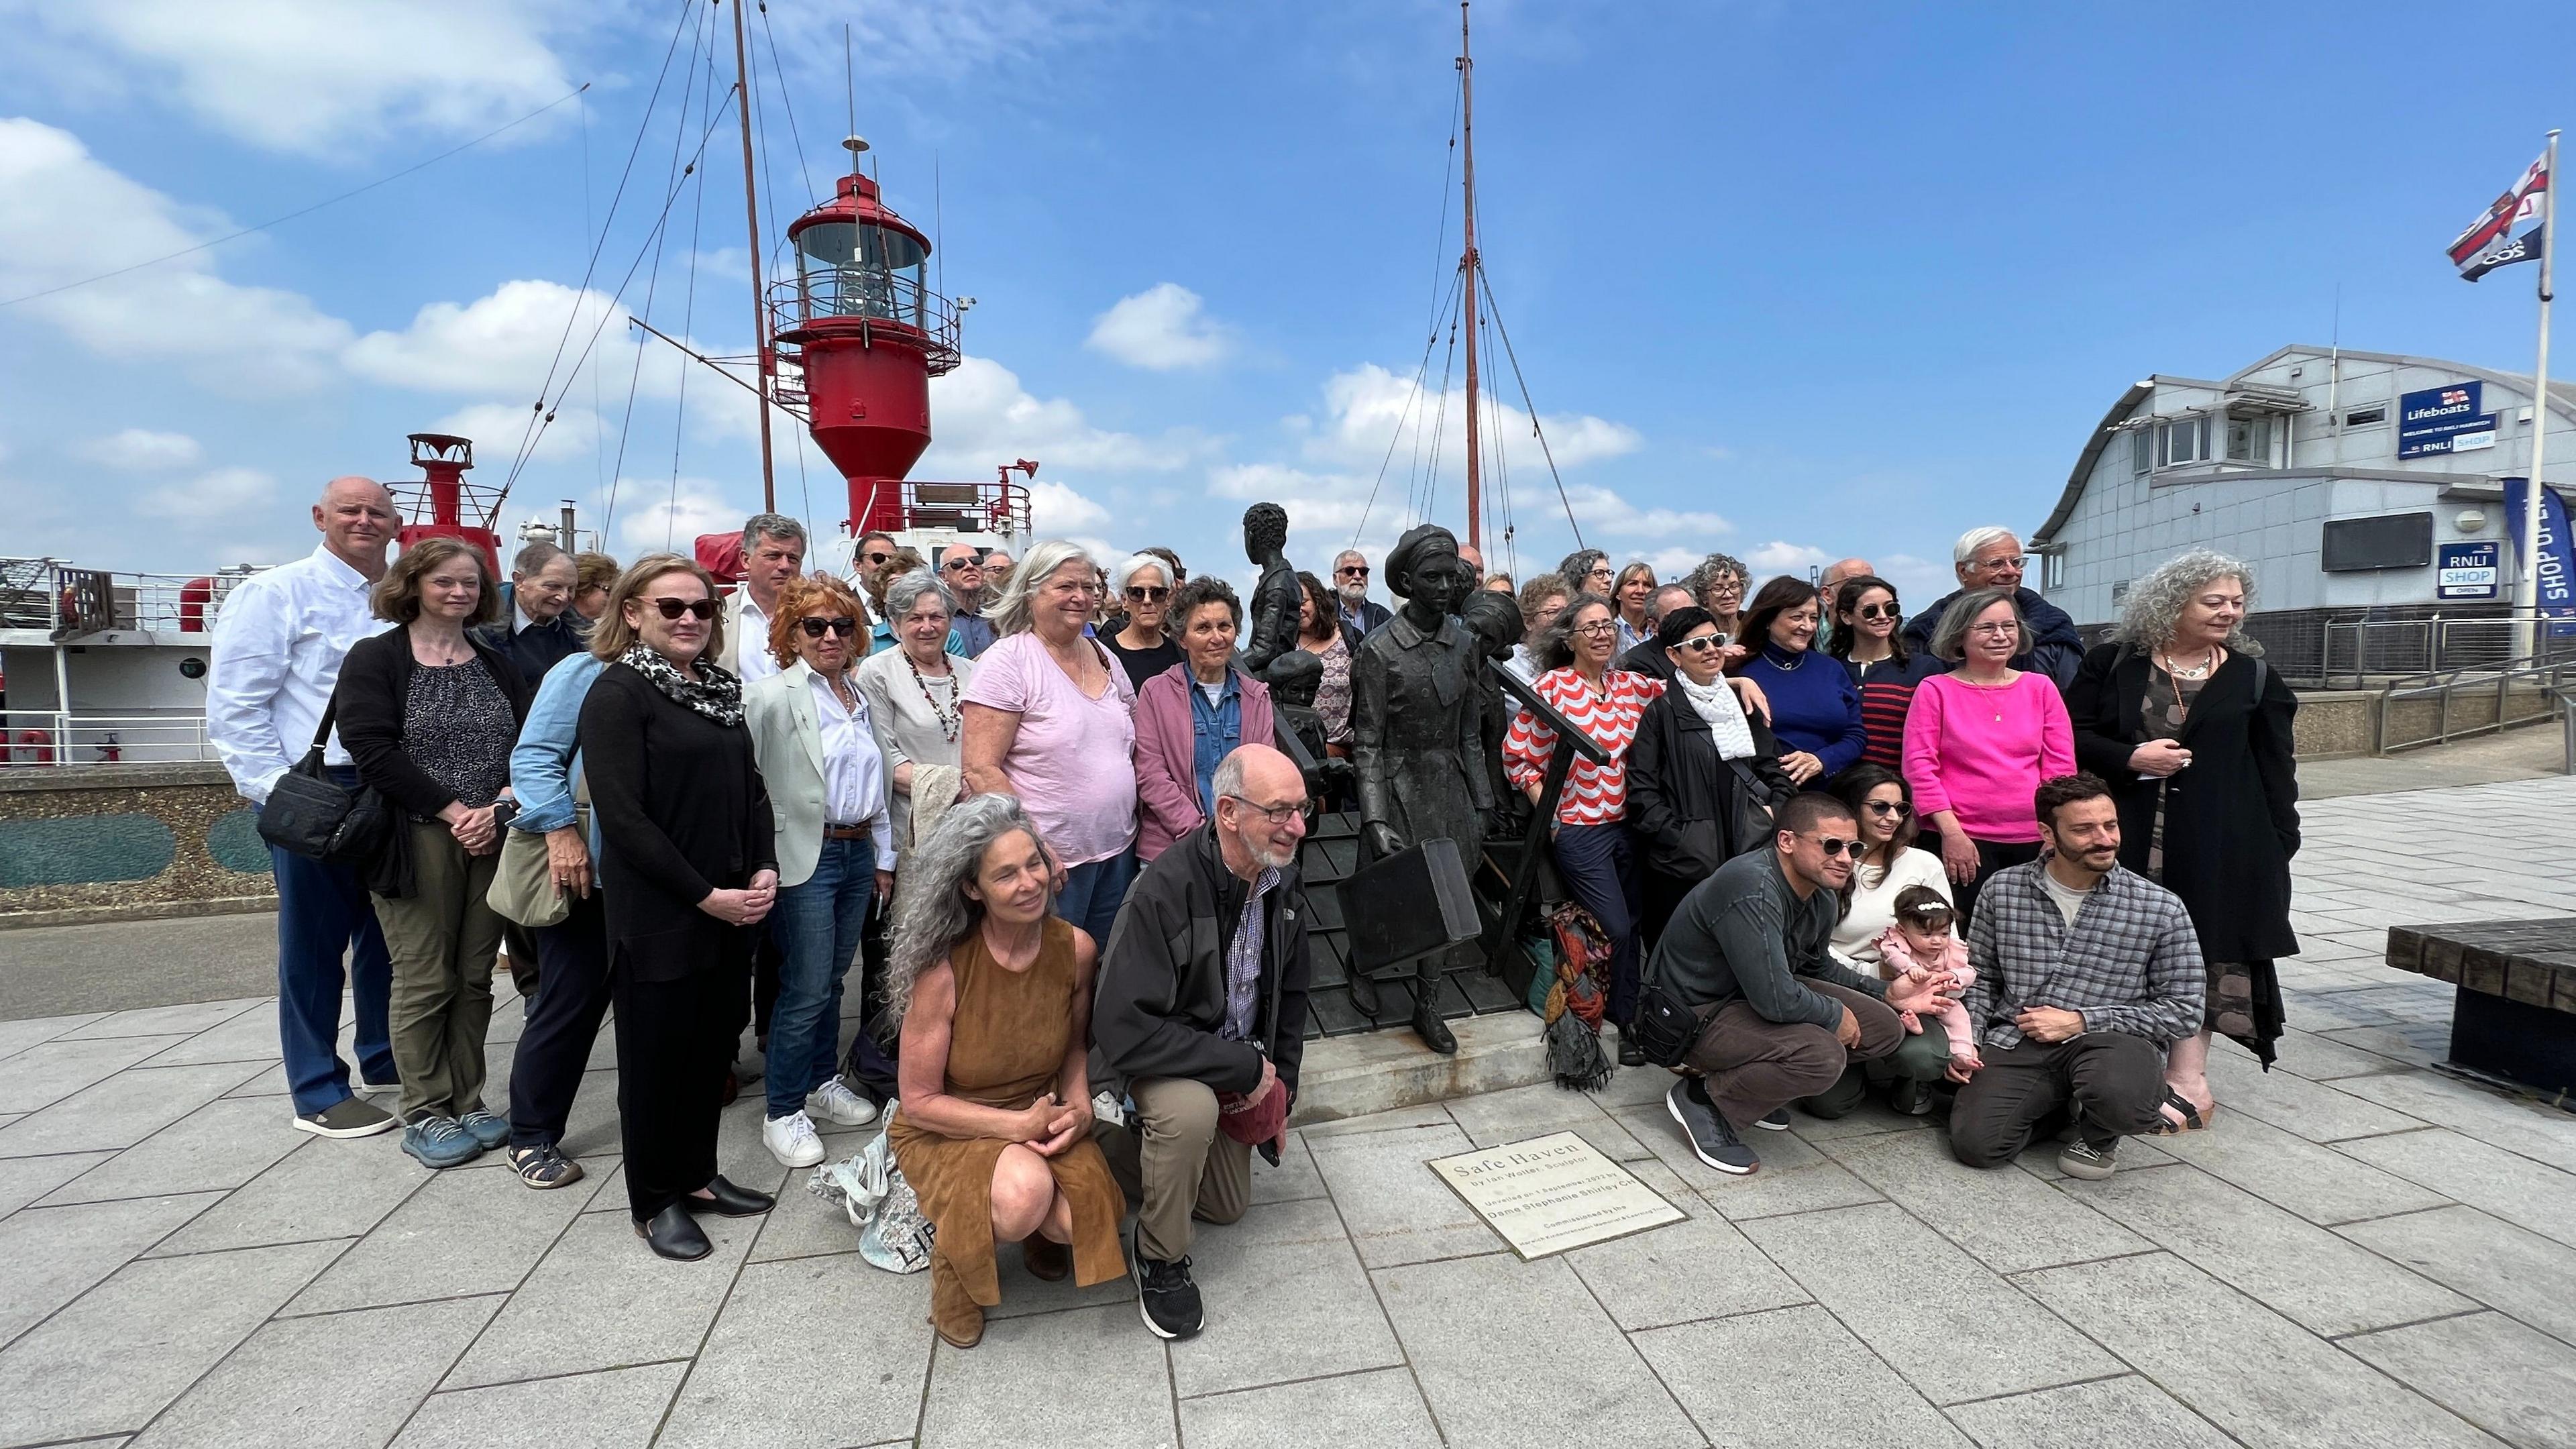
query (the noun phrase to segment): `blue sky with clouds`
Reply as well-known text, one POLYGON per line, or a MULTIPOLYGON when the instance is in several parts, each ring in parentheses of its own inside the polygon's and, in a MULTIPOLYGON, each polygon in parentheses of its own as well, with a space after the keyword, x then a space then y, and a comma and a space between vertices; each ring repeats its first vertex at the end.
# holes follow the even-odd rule
MULTIPOLYGON (((1963 527, 2038 522, 2102 407, 2147 371, 2215 376, 2335 326, 2350 346, 2529 368, 2532 267, 2460 284, 2440 250, 2576 110, 2563 75, 2513 59, 2568 55, 2576 12, 2534 6, 2476 19, 2419 5, 1952 6, 1485 2, 1476 11, 1480 223, 1489 276, 1587 540, 1672 567, 1715 547, 1781 568, 1859 552, 1919 590, 1963 527)), ((634 341, 620 308, 723 353, 748 348, 747 245, 730 119, 667 218, 660 261, 618 289, 660 211, 686 90, 688 147, 704 125, 705 27, 731 82, 730 11, 668 0, 349 6, 310 0, 120 0, 88 7, 0 1, 0 302, 197 243, 395 172, 591 83, 587 95, 495 141, 260 235, 0 311, 0 551, 178 571, 302 551, 304 499, 331 474, 404 475, 402 434, 443 425, 478 437, 484 482, 503 474, 559 338, 608 322, 506 510, 511 523, 576 497, 626 554, 735 520, 759 501, 750 412, 730 387, 634 341), (599 234, 630 147, 637 158, 616 218, 599 234)), ((857 117, 894 206, 941 234, 946 290, 976 296, 962 368, 933 387, 935 446, 914 477, 988 477, 995 462, 1040 458, 1040 526, 1121 547, 1170 542, 1196 563, 1228 562, 1244 503, 1286 502, 1303 565, 1356 537, 1382 547, 1421 491, 1412 384, 1456 249, 1457 201, 1442 188, 1455 96, 1455 4, 945 0, 939 5, 774 0, 750 16, 777 233, 826 182, 848 121, 841 27, 852 27, 857 117)), ((1502 427, 1519 565, 1552 562, 1571 538, 1515 398, 1502 427)), ((820 453, 781 448, 782 505, 829 527, 843 509, 820 453)), ((1442 443, 1435 516, 1461 523, 1455 417, 1442 443)))

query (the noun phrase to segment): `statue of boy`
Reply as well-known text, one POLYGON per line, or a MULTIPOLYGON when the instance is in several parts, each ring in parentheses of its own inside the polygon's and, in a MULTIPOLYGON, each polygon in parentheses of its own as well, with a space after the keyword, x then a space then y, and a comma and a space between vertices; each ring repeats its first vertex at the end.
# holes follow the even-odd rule
POLYGON ((1294 569, 1283 556, 1289 520, 1283 507, 1263 501, 1247 508, 1242 525, 1245 550, 1249 561, 1260 567, 1260 576, 1245 603, 1245 632, 1248 640, 1241 663, 1244 670, 1254 678, 1267 680, 1267 672, 1273 661, 1296 650, 1303 593, 1294 569))

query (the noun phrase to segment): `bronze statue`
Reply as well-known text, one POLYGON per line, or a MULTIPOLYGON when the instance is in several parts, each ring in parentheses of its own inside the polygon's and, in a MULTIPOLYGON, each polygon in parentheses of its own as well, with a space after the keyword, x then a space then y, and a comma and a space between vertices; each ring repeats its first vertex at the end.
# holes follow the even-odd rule
POLYGON ((1249 561, 1261 567, 1260 577, 1245 602, 1245 630, 1248 640, 1241 663, 1248 675, 1266 680, 1271 663, 1296 649, 1303 594, 1294 569, 1283 557, 1289 519, 1281 506, 1262 501, 1251 506, 1243 517, 1244 546, 1249 561))
POLYGON ((1519 838, 1525 835, 1531 810, 1528 800, 1503 777, 1501 755, 1504 739, 1521 706, 1494 678, 1494 672, 1485 662, 1506 660, 1526 628, 1515 596, 1479 588, 1472 591, 1460 605, 1459 618, 1478 646, 1480 657, 1477 675, 1484 712, 1481 722, 1482 739, 1497 806, 1484 823, 1488 838, 1519 838))
MULTIPOLYGON (((1353 756, 1361 807, 1363 848, 1371 859, 1392 856, 1428 838, 1450 837, 1471 874, 1481 852, 1484 822, 1496 799, 1484 757, 1481 645, 1453 615, 1477 582, 1448 529, 1424 524, 1406 532, 1384 561, 1388 586, 1406 601, 1395 617, 1364 639, 1352 658, 1353 756)), ((1420 962, 1412 1026, 1434 1051, 1454 1052, 1457 1043, 1438 1015, 1435 994, 1447 953, 1436 953, 1420 962)), ((1377 984, 1365 975, 1352 976, 1352 997, 1359 1011, 1377 1015, 1377 984)), ((1293 592, 1286 619, 1292 639, 1297 615, 1293 592)))

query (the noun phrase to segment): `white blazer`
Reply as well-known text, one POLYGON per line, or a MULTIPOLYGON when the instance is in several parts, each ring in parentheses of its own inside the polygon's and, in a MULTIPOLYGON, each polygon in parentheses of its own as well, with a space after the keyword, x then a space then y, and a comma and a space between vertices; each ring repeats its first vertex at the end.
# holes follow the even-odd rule
MULTIPOLYGON (((820 718, 812 691, 813 669, 801 659, 778 674, 753 681, 744 688, 745 716, 773 812, 780 886, 802 885, 815 871, 827 819, 827 792, 820 718)), ((882 803, 871 824, 879 841, 879 869, 893 868, 889 820, 882 803)))

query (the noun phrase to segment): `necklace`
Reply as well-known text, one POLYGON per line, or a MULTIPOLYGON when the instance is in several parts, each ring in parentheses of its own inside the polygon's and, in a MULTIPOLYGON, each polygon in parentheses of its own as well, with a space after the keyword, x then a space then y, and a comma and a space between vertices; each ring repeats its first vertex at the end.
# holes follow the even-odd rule
POLYGON ((916 686, 938 725, 945 741, 953 743, 958 741, 962 718, 962 706, 958 702, 958 681, 953 665, 945 681, 948 687, 949 703, 944 707, 932 693, 917 663, 907 653, 904 657, 916 686))
POLYGON ((2169 649, 2161 662, 2166 673, 2173 678, 2198 681, 2208 678, 2216 666, 2220 647, 2212 644, 2202 662, 2197 665, 2186 668, 2175 663, 2169 649))

